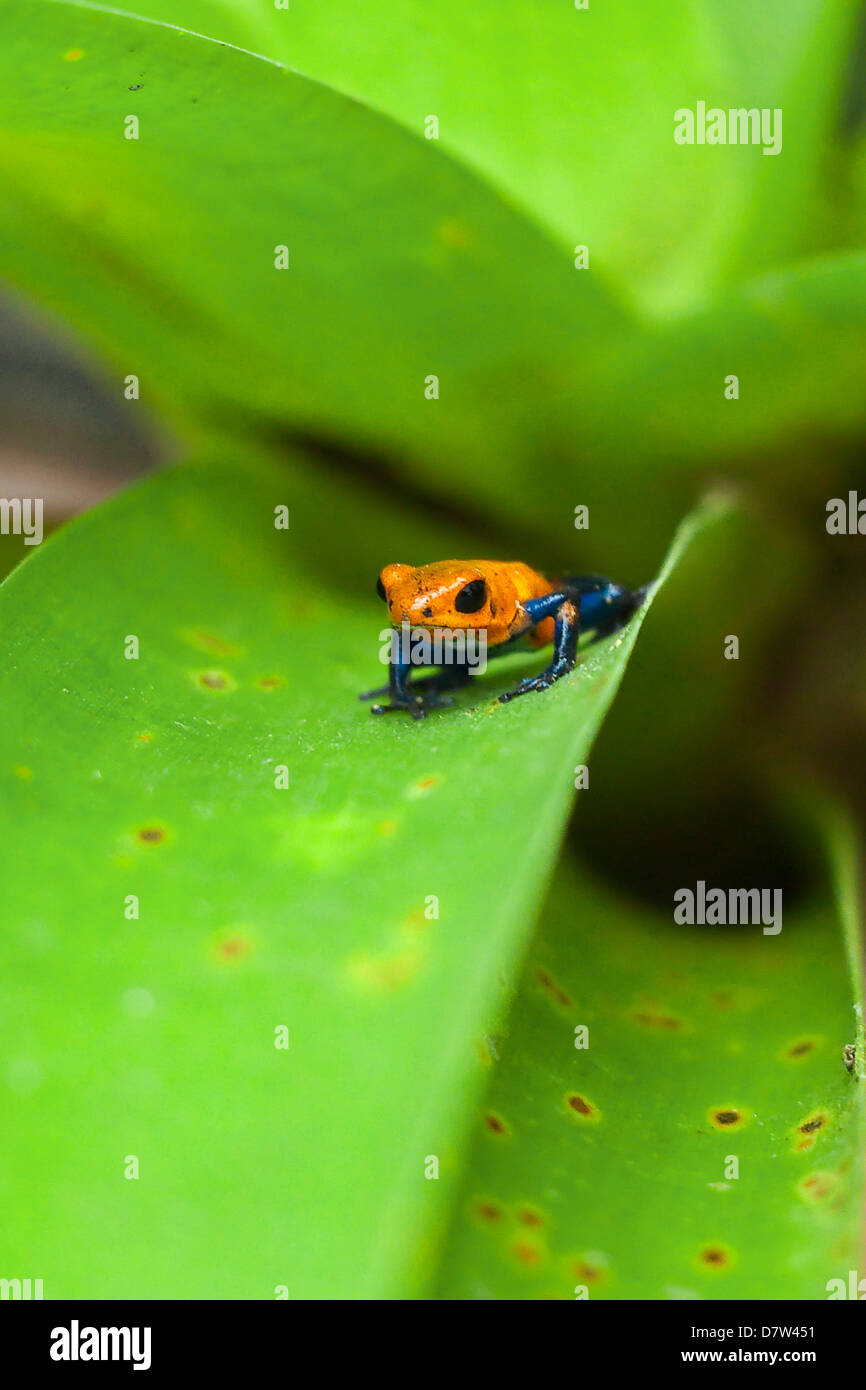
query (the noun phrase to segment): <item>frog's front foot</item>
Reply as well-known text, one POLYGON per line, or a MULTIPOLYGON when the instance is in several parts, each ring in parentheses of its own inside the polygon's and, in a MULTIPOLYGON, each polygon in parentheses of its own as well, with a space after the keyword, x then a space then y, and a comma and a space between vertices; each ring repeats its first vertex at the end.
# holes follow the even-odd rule
POLYGON ((521 680, 516 688, 498 696, 499 702, 506 703, 526 693, 545 690, 551 686, 556 678, 551 676, 547 673, 543 673, 537 677, 521 680))
POLYGON ((454 704, 454 700, 447 696, 429 693, 412 695, 405 699, 394 698, 387 704, 375 704, 371 706, 371 714, 378 715, 402 711, 411 714, 414 719, 419 720, 425 717, 428 711, 454 704))

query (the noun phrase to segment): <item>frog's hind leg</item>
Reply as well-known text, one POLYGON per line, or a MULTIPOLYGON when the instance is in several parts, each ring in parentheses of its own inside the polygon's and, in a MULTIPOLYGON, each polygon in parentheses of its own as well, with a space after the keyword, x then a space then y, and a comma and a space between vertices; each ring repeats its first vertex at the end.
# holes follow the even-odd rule
POLYGON ((631 590, 604 577, 595 575, 577 576, 564 576, 561 582, 562 591, 578 601, 581 631, 591 633, 590 641, 595 642, 613 634, 625 625, 645 600, 650 586, 645 585, 635 590, 631 590))
POLYGON ((633 591, 599 576, 569 576, 557 583, 553 593, 526 602, 526 611, 534 625, 549 617, 554 617, 554 654, 550 665, 536 677, 522 680, 515 689, 504 693, 498 697, 501 702, 508 702, 527 692, 544 690, 572 670, 576 661, 579 633, 585 629, 591 630, 591 641, 608 636, 624 625, 644 600, 649 586, 633 591))
POLYGON ((498 696, 499 702, 506 703, 528 692, 544 690, 572 670, 575 664, 580 626, 579 602, 576 594, 570 594, 563 586, 555 592, 527 602, 526 611, 534 625, 552 616, 554 620, 554 654, 550 665, 536 677, 522 679, 514 689, 498 696))
POLYGON ((443 667, 434 674, 415 679, 411 683, 412 691, 424 694, 441 692, 460 688, 468 683, 471 679, 473 668, 466 663, 452 663, 443 667))

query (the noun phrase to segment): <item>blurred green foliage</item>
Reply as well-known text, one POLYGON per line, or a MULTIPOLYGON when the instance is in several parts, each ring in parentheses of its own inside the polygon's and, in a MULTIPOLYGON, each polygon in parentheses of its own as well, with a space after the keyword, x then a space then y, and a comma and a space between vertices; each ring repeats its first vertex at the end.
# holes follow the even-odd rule
MULTIPOLYGON (((142 0, 145 19, 62 0, 1 0, 0 272, 38 305, 76 328, 117 383, 138 376, 142 409, 172 423, 181 448, 210 461, 127 495, 54 539, 3 587, 11 774, 23 828, 45 827, 44 859, 65 883, 62 944, 39 875, 14 882, 12 1001, 44 1025, 46 1082, 21 1095, 12 1172, 16 1259, 49 1258, 44 1213, 74 1231, 81 1193, 134 1226, 136 1255, 69 1242, 64 1292, 94 1293, 93 1258, 131 1291, 268 1295, 289 1259, 295 1292, 402 1295, 435 1287, 478 1298, 561 1288, 590 1249, 616 1264, 591 1295, 671 1297, 707 1272, 685 1266, 702 1240, 760 1242, 717 1293, 738 1298, 766 1277, 812 1298, 854 1229, 862 1103, 837 1057, 861 983, 842 946, 858 912, 856 873, 847 872, 835 914, 825 876, 778 811, 778 772, 862 798, 864 579, 859 539, 826 536, 825 501, 861 485, 866 406, 866 208, 860 6, 841 0, 669 4, 663 12, 378 0, 374 12, 338 0, 283 9, 231 0, 142 0), (523 983, 493 1094, 536 1141, 478 1149, 436 1274, 481 1078, 466 1047, 500 1010, 542 898, 567 809, 569 771, 599 725, 633 641, 594 656, 569 684, 488 717, 461 706, 422 728, 373 722, 353 701, 382 615, 367 598, 382 562, 481 552, 518 556, 545 569, 601 569, 636 585, 658 572, 674 527, 703 493, 720 485, 739 511, 680 556, 599 746, 574 840, 594 876, 564 863, 523 983), (608 1111, 627 1092, 648 1142, 646 1230, 666 1228, 666 1243, 630 1261, 631 1130, 567 1136, 534 1080, 561 1081, 536 968, 551 960, 606 1040, 591 1062, 608 1111), (759 872, 786 889, 793 917, 783 944, 684 938, 657 918, 675 888, 699 876, 748 885, 759 872), (676 1086, 684 1067, 701 1093, 725 1080, 756 1116, 737 1195, 709 1190, 676 1086), (637 1033, 613 1059, 626 994, 669 995, 684 1018, 702 1014, 716 974, 746 991, 750 970, 765 1008, 655 1039, 666 1060, 650 1086, 637 1033), (673 111, 696 102, 784 109, 784 151, 674 145, 673 111), (833 1174, 847 1173, 815 1208, 768 1149, 800 1105, 833 1109, 833 1174), (304 789, 280 833, 286 857, 268 880, 260 770, 285 738, 305 764, 304 789), (409 937, 392 885, 419 867, 448 885, 456 914, 428 958, 409 937), (520 1274, 471 1213, 483 1189, 511 1220, 524 1199, 556 1223, 534 1232, 552 1258, 520 1274), (124 1106, 151 1147, 179 1138, 134 1216, 109 1164, 130 1139, 124 1106), (284 1094, 251 1031, 289 1002, 308 1051, 284 1094), (333 981, 353 939, 387 964, 389 1025, 333 981), (94 1074, 91 1114, 111 1116, 94 1149, 73 1125, 64 1151, 65 1199, 40 1154, 94 1074), (187 678, 188 632, 214 628, 239 655, 217 692, 187 678), (105 958, 80 1045, 60 1075, 57 993, 74 978, 73 1007, 105 958), (118 917, 116 871, 145 873, 159 925, 147 942, 118 917), (193 842, 136 848, 133 829, 160 799, 193 842), (292 509, 291 563, 261 527, 263 500, 281 486, 292 509), (215 1241, 177 1257, 153 1238, 167 1212, 215 1241), (201 952, 225 930, 253 943, 233 975, 201 952), (801 1074, 766 1056, 803 1031, 822 1038, 801 1074), (283 1165, 304 1196, 283 1207, 263 1155, 272 1142, 283 1165), (111 644, 142 628, 148 637, 137 683, 111 644), (127 1008, 102 1037, 111 1008, 141 989, 156 1002, 153 1027, 127 1008), (398 800, 434 760, 442 804, 398 800), (266 693, 255 685, 253 653, 284 680, 266 693), (417 1176, 428 1153, 443 1156, 442 1184, 417 1176), (211 1202, 189 1157, 203 1141, 211 1202), (677 1114, 679 1138, 667 1157, 660 1125, 677 1114), (354 1269, 351 1240, 371 1251, 363 1278, 354 1269), (728 635, 740 637, 739 661, 722 659, 728 635), (670 1227, 686 1173, 692 1197, 670 1227), (32 986, 38 953, 55 964, 32 986), (44 774, 60 758, 64 793, 44 774), (587 1194, 605 1190, 589 1225, 587 1194), (376 838, 393 821, 405 841, 376 838)), ((35 1033, 22 1032, 14 1077, 40 1076, 35 1033)))
MULTIPOLYGON (((5 847, 12 864, 4 904, 10 966, 1 998, 13 1096, 0 1188, 6 1219, 2 1255, 9 1267, 41 1267, 55 1292, 71 1297, 268 1297, 283 1282, 295 1297, 405 1296, 426 1286, 436 1232, 445 1225, 467 1114, 477 1093, 486 1034, 521 953, 556 850, 574 779, 622 675, 640 623, 588 655, 574 681, 558 685, 540 710, 528 699, 503 707, 493 697, 516 677, 491 670, 449 719, 374 721, 356 695, 383 675, 372 639, 383 620, 377 598, 356 596, 335 607, 293 542, 316 527, 320 500, 304 471, 249 466, 222 465, 172 470, 79 519, 0 589, 5 847), (275 530, 272 516, 291 495, 291 529, 275 530), (140 1159, 140 1182, 122 1180, 126 1153, 140 1159), (428 1154, 442 1161, 441 1181, 424 1180, 428 1154), (274 1047, 278 1027, 290 1031, 287 1050, 274 1047), (134 659, 123 659, 132 633, 139 643, 134 659)), ((669 563, 720 510, 713 505, 682 531, 669 563)), ((371 503, 355 507, 355 525, 377 524, 371 503)))
POLYGON ((442 1273, 441 1296, 459 1298, 585 1297, 622 1299, 825 1298, 827 1280, 857 1265, 864 1129, 859 1080, 842 1066, 842 1040, 856 1037, 849 976, 824 878, 818 899, 790 917, 772 947, 756 927, 676 927, 667 914, 637 909, 583 870, 564 864, 555 882, 522 981, 485 1108, 508 1126, 505 1136, 480 1121, 442 1273))

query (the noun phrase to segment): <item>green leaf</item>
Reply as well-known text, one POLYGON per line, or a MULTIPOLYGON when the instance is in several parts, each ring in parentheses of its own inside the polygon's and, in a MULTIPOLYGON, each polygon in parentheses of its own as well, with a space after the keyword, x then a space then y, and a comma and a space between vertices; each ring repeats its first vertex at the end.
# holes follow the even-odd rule
POLYGON ((76 5, 6 0, 8 39, 0 56, 1 169, 10 193, 0 208, 0 267, 16 285, 74 322, 116 373, 118 394, 128 373, 140 377, 141 403, 175 416, 190 437, 239 428, 271 438, 301 433, 374 455, 379 478, 393 489, 407 478, 452 508, 473 508, 491 522, 544 530, 558 556, 571 547, 573 508, 587 504, 594 522, 584 538, 586 566, 647 569, 659 564, 660 545, 707 473, 725 469, 806 489, 816 466, 813 439, 859 432, 865 421, 866 260, 862 252, 802 262, 760 277, 673 320, 643 328, 618 309, 596 274, 575 271, 568 255, 435 146, 343 96, 262 59, 173 28, 76 5), (139 114, 140 140, 123 139, 124 117, 139 114), (290 270, 273 268, 277 245, 289 246, 290 270), (739 400, 725 398, 728 374, 739 376, 739 400), (426 399, 425 381, 439 378, 440 399, 426 399), (654 528, 646 527, 645 497, 654 495, 654 528))
POLYGON ((458 1298, 576 1297, 625 1299, 750 1298, 825 1299, 830 1278, 844 1280, 857 1264, 865 1142, 860 964, 849 973, 840 914, 854 965, 860 956, 851 829, 835 827, 831 847, 832 874, 840 912, 827 892, 783 915, 781 933, 765 936, 759 926, 677 926, 669 916, 633 905, 578 864, 563 864, 530 955, 483 1115, 497 1116, 498 1134, 481 1123, 443 1263, 441 1295, 458 1298), (856 1041, 859 1059, 854 1073, 843 1062, 843 1047, 856 1041), (575 1028, 588 1027, 588 1047, 578 1051, 575 1028))
POLYGON ((265 60, 177 29, 76 5, 7 0, 0 66, 0 168, 8 194, 0 209, 0 268, 12 283, 75 324, 116 373, 118 397, 128 374, 138 375, 142 405, 168 413, 187 427, 292 428, 375 446, 381 454, 454 460, 442 490, 472 462, 492 470, 537 463, 536 418, 548 408, 574 425, 573 377, 578 353, 603 342, 623 318, 592 277, 572 278, 546 239, 480 182, 427 143, 342 95, 265 60), (124 138, 129 115, 138 118, 138 139, 124 138), (288 248, 288 269, 274 266, 278 247, 288 248), (428 399, 431 376, 440 380, 440 399, 428 399))
POLYGON ((522 0, 437 0, 378 0, 374 17, 354 0, 292 0, 290 11, 235 1, 145 0, 144 13, 230 39, 245 25, 244 43, 383 110, 420 135, 430 114, 438 117, 440 144, 513 198, 528 216, 548 228, 566 255, 575 242, 589 245, 599 271, 647 308, 685 306, 712 288, 796 254, 826 248, 815 223, 801 213, 822 191, 854 16, 848 0, 734 0, 722 9, 710 0, 670 0, 664 7, 594 6, 580 12, 569 2, 529 6, 522 0), (758 147, 680 146, 673 139, 674 113, 701 100, 709 107, 783 109, 782 156, 764 157, 758 147), (384 47, 400 53, 399 62, 382 62, 384 47))
MULTIPOLYGON (((545 694, 500 706, 493 697, 516 673, 482 677, 474 698, 425 721, 372 718, 357 693, 376 682, 382 610, 370 574, 369 597, 327 587, 347 522, 324 515, 317 481, 251 462, 171 471, 91 512, 55 536, 0 587, 4 889, 7 970, 1 992, 9 1108, 1 1187, 6 1268, 39 1268, 49 1296, 270 1297, 281 1284, 295 1297, 406 1296, 424 1284, 447 1213, 467 1114, 481 1077, 478 1053, 551 868, 572 793, 573 778, 616 691, 641 621, 588 653, 576 673, 545 694), (440 1157, 441 1181, 424 1181, 429 1154, 440 1157), (291 506, 289 531, 274 529, 277 505, 291 506), (274 1047, 279 1026, 289 1029, 289 1050, 274 1047), (124 1179, 131 1155, 139 1161, 139 1179, 124 1179), (289 789, 275 786, 280 766, 289 769, 289 789)), ((667 565, 725 505, 716 500, 682 528, 667 565)), ((345 502, 359 531, 389 528, 360 496, 345 502)))

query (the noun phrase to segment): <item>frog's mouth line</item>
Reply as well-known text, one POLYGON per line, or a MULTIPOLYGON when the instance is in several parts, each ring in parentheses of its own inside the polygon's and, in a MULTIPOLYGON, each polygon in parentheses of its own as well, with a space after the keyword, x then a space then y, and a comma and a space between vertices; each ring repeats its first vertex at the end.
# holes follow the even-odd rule
POLYGON ((489 627, 489 620, 482 624, 444 622, 438 621, 434 618, 420 618, 410 619, 405 613, 401 621, 391 620, 390 625, 398 631, 405 627, 431 632, 435 631, 448 632, 486 632, 489 627))

